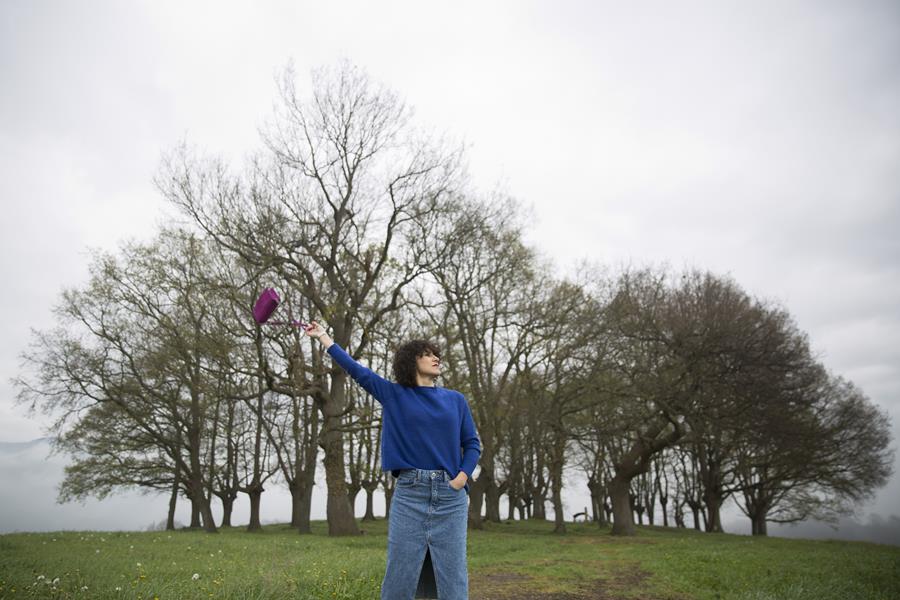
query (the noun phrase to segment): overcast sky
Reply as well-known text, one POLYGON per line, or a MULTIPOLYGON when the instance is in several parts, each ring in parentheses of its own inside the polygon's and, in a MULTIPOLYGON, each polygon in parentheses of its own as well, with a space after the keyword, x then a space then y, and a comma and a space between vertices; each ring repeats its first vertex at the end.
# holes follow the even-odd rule
MULTIPOLYGON (((239 165, 245 154, 259 147, 258 128, 270 115, 275 96, 274 77, 292 58, 301 91, 309 88, 309 69, 349 59, 407 99, 421 125, 467 141, 470 172, 482 190, 499 185, 533 209, 536 218, 527 237, 565 272, 581 257, 607 264, 662 262, 730 274, 752 294, 782 302, 792 313, 829 369, 852 380, 892 416, 895 439, 900 437, 900 143, 900 6, 896 1, 648 2, 206 2, 45 2, 8 0, 0 3, 0 160, 0 269, 5 292, 0 299, 0 441, 21 442, 43 436, 42 423, 13 406, 11 384, 32 328, 48 328, 60 290, 86 281, 89 248, 114 249, 125 238, 147 239, 171 212, 150 183, 162 154, 183 139, 239 165)), ((860 514, 900 515, 900 477, 896 476, 860 514)))

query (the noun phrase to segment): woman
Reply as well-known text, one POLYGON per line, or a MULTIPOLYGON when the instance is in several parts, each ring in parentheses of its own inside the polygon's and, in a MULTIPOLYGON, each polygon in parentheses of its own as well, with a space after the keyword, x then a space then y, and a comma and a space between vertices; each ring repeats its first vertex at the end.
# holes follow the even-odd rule
POLYGON ((322 326, 313 321, 304 329, 307 335, 318 339, 332 358, 359 384, 382 405, 382 469, 397 478, 389 515, 387 566, 381 589, 381 600, 406 600, 414 597, 426 554, 430 554, 439 600, 466 600, 468 596, 466 548, 469 481, 481 452, 480 441, 464 394, 435 385, 441 369, 439 348, 428 341, 412 340, 396 350, 393 367, 396 383, 390 382, 358 363, 330 338, 322 326))

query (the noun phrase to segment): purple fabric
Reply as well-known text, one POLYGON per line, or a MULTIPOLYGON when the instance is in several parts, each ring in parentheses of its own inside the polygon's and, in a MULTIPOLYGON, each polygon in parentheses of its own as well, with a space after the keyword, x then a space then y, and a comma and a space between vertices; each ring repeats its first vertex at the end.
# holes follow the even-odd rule
POLYGON ((253 317, 257 323, 262 324, 266 322, 280 303, 280 298, 276 291, 272 288, 266 288, 262 293, 256 302, 253 308, 253 317))

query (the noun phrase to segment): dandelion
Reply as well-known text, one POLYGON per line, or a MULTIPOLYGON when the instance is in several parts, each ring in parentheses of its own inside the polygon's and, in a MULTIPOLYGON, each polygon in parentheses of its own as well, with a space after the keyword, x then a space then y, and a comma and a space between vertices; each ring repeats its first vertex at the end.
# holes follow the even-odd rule
POLYGON ((88 590, 88 586, 82 586, 81 589, 81 591, 86 591, 88 590))
POLYGON ((59 582, 59 578, 57 577, 52 581, 52 585, 56 586, 59 582))
POLYGON ((37 581, 40 581, 45 580, 45 576, 44 575, 40 575, 37 577, 37 581))
POLYGON ((196 581, 200 579, 200 575, 198 573, 194 573, 191 580, 196 581))
POLYGON ((136 565, 137 567, 141 567, 141 563, 139 562, 137 562, 136 565))

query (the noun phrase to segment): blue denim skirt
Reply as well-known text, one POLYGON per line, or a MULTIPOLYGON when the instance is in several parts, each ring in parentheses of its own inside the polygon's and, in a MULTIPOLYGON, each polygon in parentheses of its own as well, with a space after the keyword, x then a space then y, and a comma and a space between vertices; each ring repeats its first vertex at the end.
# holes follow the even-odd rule
POLYGON ((437 589, 437 597, 441 600, 468 600, 467 560, 466 555, 468 504, 468 495, 465 489, 456 490, 449 485, 452 476, 444 470, 407 469, 399 472, 390 506, 388 532, 387 564, 381 591, 381 600, 412 600, 418 586, 426 553, 429 552, 437 589))

